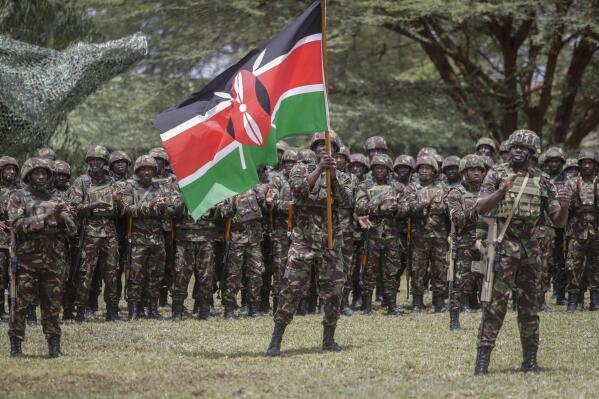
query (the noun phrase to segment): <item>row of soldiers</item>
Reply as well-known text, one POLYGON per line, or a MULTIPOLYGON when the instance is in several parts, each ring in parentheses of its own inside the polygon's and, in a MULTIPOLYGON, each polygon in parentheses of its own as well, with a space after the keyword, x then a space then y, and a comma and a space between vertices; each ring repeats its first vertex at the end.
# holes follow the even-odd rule
MULTIPOLYGON (((23 279, 27 251, 38 250, 46 257, 62 256, 61 276, 51 290, 60 301, 44 313, 54 315, 41 320, 53 354, 60 353, 58 317, 62 303, 64 318, 83 322, 98 296, 98 276, 103 280, 107 320, 120 320, 119 300, 125 296, 130 320, 141 316, 159 319, 158 305, 169 289, 172 296, 172 318, 182 319, 191 275, 195 275, 194 311, 201 320, 212 317, 214 292, 219 290, 226 320, 234 318, 240 291, 243 312, 253 317, 268 310, 271 296, 276 320, 286 325, 297 311, 301 314, 314 307, 324 313, 329 347, 335 348, 332 332, 340 312, 352 315, 349 297, 353 290, 353 305, 370 315, 375 288, 391 316, 401 314, 396 300, 402 273, 409 277, 413 312, 424 310, 423 293, 431 290, 435 312, 445 311, 447 296, 447 238, 453 234, 458 247, 455 283, 450 305, 450 328, 459 329, 458 312, 475 307, 481 282, 480 257, 477 242, 482 240, 474 208, 482 180, 497 156, 508 159, 509 142, 497 149, 492 139, 481 139, 476 145, 474 156, 441 158, 433 148, 422 148, 416 159, 404 154, 391 161, 384 137, 370 137, 365 144, 366 155, 352 153, 332 134, 334 157, 323 156, 324 134, 316 134, 307 150, 277 146, 281 160, 275 169, 260 169, 262 183, 217 205, 195 222, 187 212, 164 150, 157 147, 135 161, 132 176, 128 176, 132 160, 122 151, 108 152, 103 146, 95 146, 86 153, 87 172, 70 183, 69 165, 55 159, 51 149, 41 150, 36 158, 27 161, 20 170, 24 186, 18 180, 19 165, 10 156, 1 158, 4 248, 2 289, 7 285, 9 231, 14 233, 15 252, 20 261, 19 284, 23 279), (342 182, 335 208, 335 248, 339 248, 339 259, 327 250, 315 251, 316 244, 326 240, 323 181, 315 174, 312 186, 304 187, 308 177, 333 165, 342 182), (33 172, 47 170, 47 179, 37 190, 58 198, 56 206, 34 205, 11 216, 11 193, 36 190, 33 172), (52 246, 53 254, 35 246, 38 233, 13 227, 20 217, 28 220, 28 212, 35 212, 42 231, 57 221, 56 233, 65 247, 52 246), (339 274, 322 265, 338 263, 339 274), (292 288, 284 285, 293 277, 292 288), (279 306, 281 295, 287 299, 279 306), (338 282, 342 291, 333 288, 338 282)), ((591 260, 584 262, 595 232, 589 223, 570 223, 566 234, 547 219, 536 228, 535 235, 544 245, 543 279, 536 291, 540 305, 549 310, 543 300, 552 280, 559 305, 568 289, 568 311, 579 309, 580 296, 588 286, 591 290, 591 311, 599 305, 591 260), (571 238, 568 262, 562 262, 565 239, 571 238), (571 274, 565 274, 564 263, 568 263, 571 274)), ((582 219, 594 217, 594 206, 585 209, 588 177, 594 182, 598 162, 595 152, 583 151, 576 163, 565 159, 559 149, 550 149, 538 159, 555 183, 576 181, 575 188, 585 200, 573 201, 571 215, 583 214, 582 219), (585 164, 593 166, 585 173, 585 164)), ((24 338, 24 317, 34 315, 37 300, 43 307, 50 302, 37 287, 23 284, 10 332, 12 353, 20 353, 20 343, 24 338)), ((24 195, 26 205, 36 195, 24 195)))

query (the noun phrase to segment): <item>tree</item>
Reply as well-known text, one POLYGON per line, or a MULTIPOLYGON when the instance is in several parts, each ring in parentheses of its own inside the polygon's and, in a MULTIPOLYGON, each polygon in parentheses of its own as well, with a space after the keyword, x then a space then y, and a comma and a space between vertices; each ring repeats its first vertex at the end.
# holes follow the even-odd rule
POLYGON ((505 140, 512 131, 525 126, 546 137, 551 145, 561 144, 573 149, 599 125, 599 73, 597 64, 599 45, 599 3, 595 0, 567 0, 537 1, 529 0, 485 2, 481 1, 446 0, 406 1, 382 0, 375 3, 362 0, 360 21, 390 30, 418 44, 432 63, 447 88, 452 100, 467 123, 480 126, 498 141, 505 140))

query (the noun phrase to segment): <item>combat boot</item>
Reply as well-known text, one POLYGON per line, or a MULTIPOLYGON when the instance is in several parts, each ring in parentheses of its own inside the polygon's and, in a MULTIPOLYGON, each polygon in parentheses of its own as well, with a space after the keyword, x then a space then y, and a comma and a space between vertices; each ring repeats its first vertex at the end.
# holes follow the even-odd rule
POLYGON ((286 328, 286 324, 276 322, 274 328, 272 336, 271 341, 267 349, 266 355, 272 357, 280 356, 280 350, 282 339, 284 333, 286 328))
POLYGON ((584 301, 585 291, 583 290, 581 290, 578 295, 577 302, 577 311, 583 311, 584 309, 584 301))
POLYGON ((193 314, 197 314, 198 313, 200 308, 200 304, 199 300, 195 299, 194 301, 193 310, 193 314))
POLYGON ((257 318, 261 315, 260 314, 259 305, 255 303, 249 303, 248 306, 248 317, 257 318))
POLYGON ((414 294, 413 296, 412 309, 412 313, 419 313, 423 311, 423 296, 414 294))
POLYGON ((469 294, 467 295, 462 295, 462 303, 461 310, 465 313, 472 313, 472 309, 470 306, 470 296, 469 294))
POLYGON ((469 300, 470 304, 470 308, 474 311, 482 309, 479 301, 478 293, 477 292, 473 292, 470 296, 469 300))
POLYGON ((149 318, 156 320, 161 320, 164 318, 159 314, 158 309, 158 302, 154 300, 150 303, 148 317, 149 318))
POLYGON ((459 331, 461 328, 459 320, 459 310, 451 310, 450 313, 450 330, 453 331, 459 331))
POLYGON ((28 309, 27 318, 26 316, 27 325, 31 326, 32 327, 36 327, 37 325, 36 305, 30 305, 28 309))
POLYGON ((363 295, 362 302, 362 310, 363 310, 362 314, 365 315, 370 315, 372 312, 372 292, 364 291, 362 295, 363 295))
POLYGON ((76 307, 78 308, 77 309, 75 317, 75 322, 79 324, 83 323, 85 320, 85 311, 86 307, 84 305, 80 305, 76 307))
POLYGON ((173 300, 172 305, 172 319, 176 321, 181 321, 183 318, 183 302, 181 301, 177 301, 173 300))
POLYGON ((233 304, 224 304, 224 320, 231 320, 235 319, 234 308, 233 304))
POLYGON ((395 296, 391 296, 393 297, 388 298, 388 306, 387 304, 388 309, 387 314, 390 315, 395 316, 399 316, 403 314, 401 310, 397 305, 397 301, 395 296))
POLYGON ((201 320, 210 320, 212 317, 210 310, 210 306, 207 302, 206 304, 200 304, 199 306, 198 315, 198 319, 201 320))
POLYGON ((351 316, 353 315, 353 311, 349 305, 349 289, 344 289, 341 304, 341 312, 346 316, 351 316))
POLYGON ((159 306, 161 307, 165 307, 168 306, 168 287, 164 286, 160 288, 159 302, 159 306))
POLYGON ((555 304, 558 306, 563 306, 567 305, 567 302, 565 298, 565 292, 561 289, 555 291, 556 300, 555 304))
POLYGON ((296 315, 300 316, 304 316, 307 314, 308 308, 308 301, 306 298, 302 298, 304 299, 301 299, 300 303, 296 311, 296 315))
POLYGON ((476 376, 483 376, 487 374, 488 370, 489 363, 490 361, 491 347, 486 346, 482 347, 477 347, 477 355, 474 374, 476 376))
POLYGON ((74 307, 70 306, 66 307, 65 307, 63 311, 63 321, 72 320, 76 319, 75 318, 75 311, 74 307))
POLYGON ((361 291, 362 290, 354 290, 353 293, 352 307, 354 310, 358 310, 362 309, 363 304, 362 303, 362 293, 358 291, 361 291))
POLYGON ((537 346, 530 346, 532 347, 523 348, 523 360, 522 365, 520 371, 524 373, 531 372, 535 374, 539 374, 542 372, 542 368, 538 365, 537 360, 537 346))
POLYGON ((113 321, 113 315, 112 306, 110 305, 106 305, 106 310, 105 321, 113 321))
POLYGON ((590 311, 594 311, 599 310, 599 291, 593 291, 589 294, 591 295, 590 300, 589 312, 590 311))
POLYGON ((342 348, 335 342, 334 337, 336 326, 324 326, 323 333, 323 343, 322 347, 324 351, 337 352, 341 352, 342 348))
POLYGON ((268 292, 263 295, 261 295, 259 310, 262 313, 268 313, 270 310, 270 300, 268 292))
POLYGON ((574 293, 568 293, 568 300, 566 312, 571 313, 575 312, 577 310, 578 300, 578 295, 574 293))
POLYGON ((13 358, 21 357, 22 355, 22 350, 21 346, 22 342, 19 338, 15 336, 11 336, 10 339, 11 348, 10 353, 10 357, 13 358))
POLYGON ((545 298, 545 293, 543 293, 539 295, 538 303, 539 305, 539 310, 542 311, 550 313, 554 312, 554 309, 547 305, 545 298))
POLYGON ((49 357, 52 358, 56 358, 64 356, 65 355, 61 352, 60 341, 60 336, 58 335, 53 335, 48 338, 47 343, 48 341, 48 349, 49 357))
POLYGON ((139 311, 138 304, 139 303, 131 301, 133 302, 128 302, 128 314, 129 320, 137 320, 139 317, 139 311))
POLYGON ((444 312, 447 310, 444 299, 442 296, 433 296, 434 313, 439 313, 444 312))

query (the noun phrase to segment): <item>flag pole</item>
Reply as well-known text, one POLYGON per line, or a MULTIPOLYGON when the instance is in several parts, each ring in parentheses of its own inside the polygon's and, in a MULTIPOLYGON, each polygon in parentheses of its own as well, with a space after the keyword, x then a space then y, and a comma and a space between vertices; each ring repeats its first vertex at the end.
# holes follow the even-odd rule
MULTIPOLYGON (((327 222, 327 243, 329 249, 333 249, 333 230, 332 206, 331 183, 331 170, 327 168, 325 172, 326 182, 326 200, 327 222)), ((320 6, 321 10, 322 49, 323 68, 324 74, 324 79, 326 98, 328 102, 327 68, 326 31, 326 0, 321 0, 320 6)), ((325 132, 325 150, 328 155, 332 155, 331 146, 330 134, 327 128, 325 132)))

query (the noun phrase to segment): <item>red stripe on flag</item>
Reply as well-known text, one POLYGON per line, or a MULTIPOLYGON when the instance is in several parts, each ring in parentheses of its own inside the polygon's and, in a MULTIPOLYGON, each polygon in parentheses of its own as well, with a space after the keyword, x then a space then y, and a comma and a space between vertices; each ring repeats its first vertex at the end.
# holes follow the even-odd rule
POLYGON ((182 133, 168 140, 163 142, 163 144, 171 160, 171 165, 178 180, 182 179, 197 171, 202 166, 214 159, 214 156, 222 149, 234 141, 226 131, 226 127, 229 117, 228 108, 215 115, 207 121, 194 126, 182 133))

